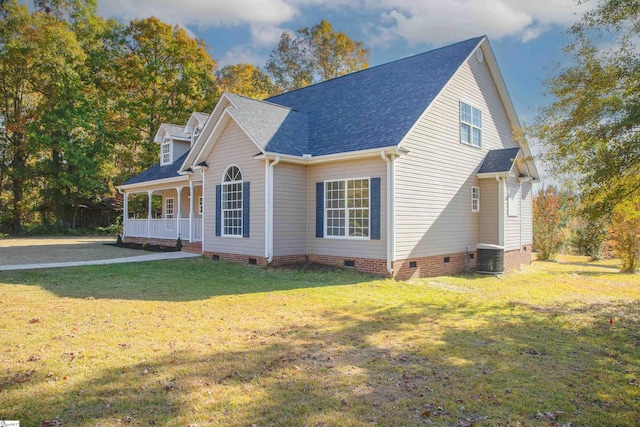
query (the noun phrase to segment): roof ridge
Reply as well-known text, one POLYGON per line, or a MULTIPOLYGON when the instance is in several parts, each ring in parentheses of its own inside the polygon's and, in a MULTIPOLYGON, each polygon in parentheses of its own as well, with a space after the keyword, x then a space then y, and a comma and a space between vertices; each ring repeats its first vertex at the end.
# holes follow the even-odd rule
MULTIPOLYGON (((252 101, 266 104, 285 109, 296 112, 300 112, 300 111, 290 107, 265 100, 262 100, 231 92, 226 92, 226 93, 242 98, 252 101)), ((278 96, 280 95, 275 95, 278 96)))
POLYGON ((363 69, 358 70, 326 80, 300 88, 299 88, 267 98, 268 100, 299 91, 326 83, 334 81, 341 78, 376 69, 403 61, 423 55, 429 54, 444 49, 453 47, 463 43, 469 42, 473 40, 478 40, 478 42, 486 37, 486 34, 481 36, 473 37, 465 40, 426 51, 418 53, 394 60, 363 69))

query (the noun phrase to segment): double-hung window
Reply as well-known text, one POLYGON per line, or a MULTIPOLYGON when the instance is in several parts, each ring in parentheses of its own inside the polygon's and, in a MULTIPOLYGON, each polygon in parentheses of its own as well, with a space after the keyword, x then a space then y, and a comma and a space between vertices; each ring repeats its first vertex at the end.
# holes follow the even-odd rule
POLYGON ((330 237, 363 238, 370 238, 370 178, 364 178, 362 179, 338 180, 325 182, 325 236, 330 237))
POLYGON ((480 208, 479 205, 480 191, 479 187, 473 186, 472 187, 471 208, 472 212, 479 212, 480 208))
POLYGON ((170 141, 167 137, 162 144, 161 147, 161 165, 166 165, 171 163, 171 145, 170 141))
POLYGON ((477 147, 481 147, 482 131, 482 112, 478 109, 470 105, 460 101, 460 141, 463 143, 472 145, 477 147))
POLYGON ((174 199, 172 198, 166 198, 165 201, 165 219, 173 219, 174 217, 174 199))
POLYGON ((222 198, 221 202, 222 208, 222 236, 234 236, 243 237, 243 187, 242 174, 238 167, 232 166, 227 169, 224 177, 222 187, 222 198))

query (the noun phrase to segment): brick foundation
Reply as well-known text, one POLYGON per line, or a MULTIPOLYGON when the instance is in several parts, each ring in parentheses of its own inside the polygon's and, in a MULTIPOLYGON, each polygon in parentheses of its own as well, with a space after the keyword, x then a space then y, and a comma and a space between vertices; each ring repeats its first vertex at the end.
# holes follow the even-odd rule
POLYGON ((202 243, 200 242, 185 242, 183 241, 182 251, 192 253, 201 254, 202 252, 202 243))
POLYGON ((307 255, 289 255, 287 256, 274 256, 271 265, 275 266, 279 266, 299 264, 303 264, 309 261, 307 255))
POLYGON ((504 260, 505 264, 505 273, 518 270, 522 264, 527 265, 531 264, 531 257, 532 245, 524 245, 521 250, 514 250, 505 252, 504 260))
POLYGON ((475 269, 477 256, 474 252, 472 260, 469 253, 465 252, 448 254, 427 257, 413 258, 393 262, 394 278, 401 280, 405 280, 411 278, 440 276, 445 275, 457 275, 475 269), (410 266, 415 262, 415 267, 410 266), (448 262, 444 261, 448 258, 448 262))
POLYGON ((331 256, 321 255, 308 255, 308 262, 339 267, 345 268, 345 261, 354 261, 354 266, 353 268, 359 271, 370 273, 383 276, 389 276, 386 266, 386 260, 350 257, 331 256))
POLYGON ((232 262, 238 264, 250 264, 250 260, 255 260, 255 265, 266 267, 267 263, 267 259, 263 257, 251 256, 244 255, 238 254, 233 254, 217 252, 212 252, 206 251, 202 254, 208 259, 213 259, 214 257, 218 257, 217 260, 232 262))

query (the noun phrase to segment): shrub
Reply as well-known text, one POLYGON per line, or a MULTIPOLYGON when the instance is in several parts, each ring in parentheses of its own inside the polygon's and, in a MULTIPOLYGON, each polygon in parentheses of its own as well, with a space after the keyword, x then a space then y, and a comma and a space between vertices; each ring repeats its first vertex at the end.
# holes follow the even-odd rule
POLYGON ((118 246, 122 246, 122 235, 120 234, 117 235, 116 244, 118 246))
POLYGON ((177 251, 181 251, 182 247, 182 242, 181 237, 178 237, 176 243, 175 247, 177 251))

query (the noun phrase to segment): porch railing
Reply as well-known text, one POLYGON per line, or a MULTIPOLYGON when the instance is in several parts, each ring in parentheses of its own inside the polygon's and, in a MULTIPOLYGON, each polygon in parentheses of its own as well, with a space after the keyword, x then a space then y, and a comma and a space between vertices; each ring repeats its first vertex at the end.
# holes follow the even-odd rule
POLYGON ((192 230, 190 230, 189 223, 189 219, 183 219, 125 219, 124 224, 124 235, 130 237, 142 237, 164 239, 177 239, 179 234, 183 241, 187 241, 191 240, 197 242, 202 241, 202 218, 193 218, 192 223, 192 230), (191 231, 193 231, 193 238, 192 236, 191 231))

